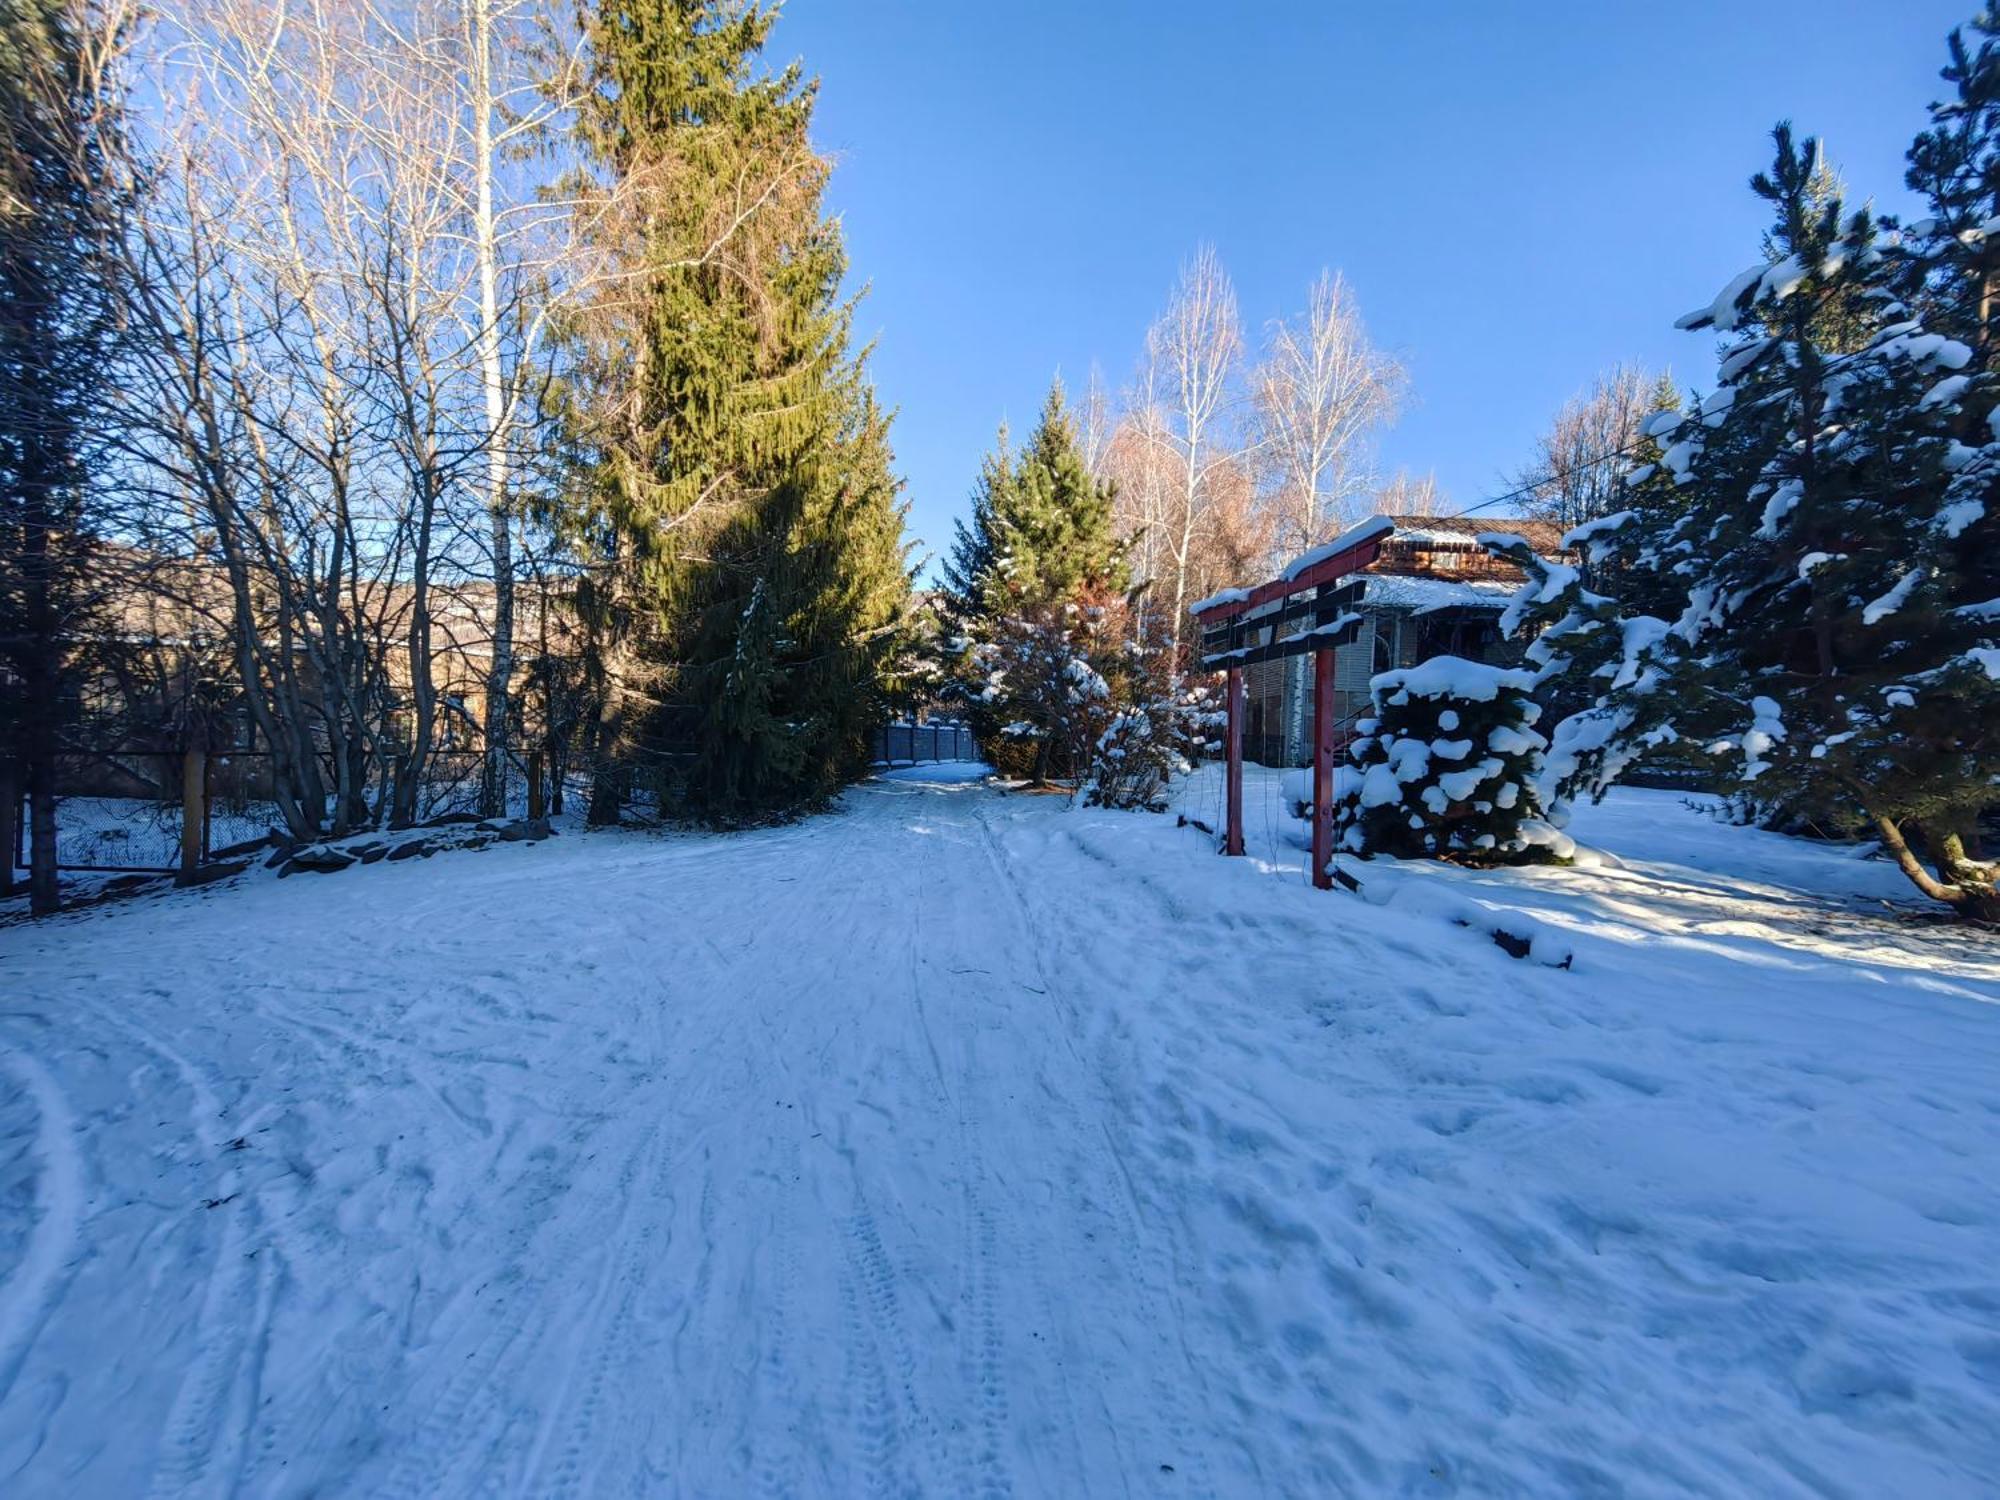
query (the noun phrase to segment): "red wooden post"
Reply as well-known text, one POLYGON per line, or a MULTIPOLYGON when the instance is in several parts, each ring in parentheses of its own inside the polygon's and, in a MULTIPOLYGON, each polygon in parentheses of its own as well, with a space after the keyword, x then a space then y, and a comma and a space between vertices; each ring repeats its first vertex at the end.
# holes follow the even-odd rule
POLYGON ((1224 853, 1239 857, 1245 853, 1243 833, 1243 748, 1244 688, 1241 668, 1230 668, 1227 673, 1227 818, 1224 853))
POLYGON ((1334 650, 1322 648, 1314 652, 1314 694, 1313 829, 1312 833, 1313 883, 1318 889, 1330 889, 1332 884, 1329 868, 1332 855, 1334 759, 1334 650))

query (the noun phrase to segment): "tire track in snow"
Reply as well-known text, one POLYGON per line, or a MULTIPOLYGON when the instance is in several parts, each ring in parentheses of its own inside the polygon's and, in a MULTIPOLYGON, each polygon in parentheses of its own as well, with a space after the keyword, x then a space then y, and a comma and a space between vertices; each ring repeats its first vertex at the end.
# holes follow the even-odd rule
MULTIPOLYGON (((792 1321, 799 1306, 800 1262, 797 1225, 792 1193, 787 1189, 799 1179, 797 1143, 790 1146, 779 1164, 779 1190, 770 1240, 775 1244, 778 1270, 767 1322, 773 1334, 761 1353, 761 1369, 770 1379, 779 1409, 790 1414, 794 1423, 803 1419, 798 1371, 792 1348, 792 1321)), ((797 1493, 797 1477, 782 1470, 775 1442, 767 1438, 757 1458, 757 1479, 760 1494, 767 1500, 791 1500, 797 1493)), ((796 1442, 798 1434, 793 1430, 789 1433, 796 1442)))
MULTIPOLYGON (((551 1217, 556 1242, 545 1250, 529 1245, 505 1267, 524 1271, 508 1288, 509 1314, 471 1308, 479 1330, 443 1393, 401 1445, 396 1461, 378 1493, 385 1499, 457 1493, 452 1479, 493 1458, 490 1433, 503 1405, 508 1372, 537 1353, 547 1329, 552 1290, 566 1280, 593 1240, 602 1238, 603 1227, 582 1213, 551 1217)), ((560 1369, 565 1382, 545 1413, 526 1460, 521 1487, 529 1487, 571 1387, 575 1354, 560 1369)), ((618 1202, 629 1205, 641 1160, 650 1153, 659 1128, 656 1124, 643 1135, 638 1149, 628 1153, 616 1187, 618 1202)), ((614 1248, 606 1248, 606 1269, 597 1289, 597 1299, 606 1297, 618 1259, 614 1248)), ((574 1335, 579 1342, 587 1340, 594 1325, 588 1322, 574 1335)), ((457 1352, 455 1340, 434 1357, 457 1352)), ((489 1468, 485 1482, 495 1483, 499 1476, 489 1468)), ((594 1423, 595 1409, 584 1413, 594 1423)))
POLYGON ((848 1415, 857 1454, 869 1494, 877 1496, 916 1494, 913 1485, 899 1481, 897 1460, 900 1456, 899 1428, 885 1368, 873 1332, 861 1308, 860 1278, 849 1243, 845 1245, 839 1286, 842 1338, 846 1367, 844 1385, 848 1403, 848 1415))
POLYGON ((38 1216, 14 1273, 0 1287, 0 1400, 9 1393, 28 1352, 53 1307, 68 1276, 83 1208, 83 1164, 72 1114, 52 1075, 29 1055, 9 1047, 0 1050, 0 1061, 12 1072, 36 1110, 35 1149, 43 1164, 35 1179, 38 1216))
POLYGON ((251 1440, 259 1415, 259 1399, 278 1293, 284 1283, 286 1261, 236 1155, 214 1138, 228 1128, 215 1125, 228 1116, 212 1077, 155 1032, 132 1018, 94 1004, 89 1007, 106 1030, 121 1032, 140 1049, 168 1064, 188 1092, 188 1135, 207 1166, 218 1149, 227 1152, 226 1165, 202 1207, 188 1212, 218 1215, 220 1224, 197 1315, 194 1346, 166 1419, 148 1493, 160 1497, 234 1493, 271 1444, 272 1433, 254 1447, 251 1440))
POLYGON ((284 1272, 278 1257, 265 1245, 260 1251, 242 1249, 246 1236, 238 1220, 249 1216, 248 1209, 227 1226, 218 1255, 224 1274, 211 1278, 193 1364, 177 1395, 149 1492, 153 1496, 233 1495, 271 1452, 275 1434, 268 1432, 253 1446, 272 1317, 284 1272), (239 1309, 249 1308, 247 1322, 239 1309))
MULTIPOLYGON (((674 1057, 689 1037, 709 1056, 743 1050, 757 1016, 731 989, 733 956, 676 975, 687 1003, 671 1008, 646 929, 619 924, 605 936, 625 958, 624 1036, 651 1046, 643 1082, 609 1082, 598 1092, 612 1127, 578 1149, 578 1158, 622 1155, 618 1178, 600 1189, 568 1180, 550 1218, 557 1237, 549 1247, 527 1246, 514 1265, 529 1268, 508 1292, 512 1329, 500 1334, 490 1313, 473 1313, 487 1325, 422 1428, 404 1443, 402 1456, 379 1493, 397 1497, 449 1492, 454 1475, 473 1483, 479 1461, 487 1462, 486 1483, 498 1483, 503 1465, 485 1454, 512 1373, 544 1357, 556 1363, 556 1391, 543 1407, 513 1488, 530 1493, 606 1493, 611 1482, 593 1452, 616 1367, 633 1361, 639 1305, 651 1269, 669 1253, 679 1171, 723 1121, 707 1108, 716 1095, 743 1082, 726 1068, 706 1067, 684 1088, 655 1100, 656 1068, 674 1057), (606 1248, 604 1272, 581 1310, 565 1307, 560 1284, 594 1244, 606 1248), (621 1133, 617 1122, 633 1117, 652 1122, 634 1138, 621 1133), (619 1213, 609 1226, 590 1209, 615 1203, 619 1213), (573 1335, 552 1348, 550 1338, 573 1335)), ((817 886, 832 879, 835 848, 804 841, 819 858, 800 872, 817 886)), ((723 863, 732 867, 753 853, 744 849, 723 863)), ((778 841, 789 853, 801 840, 797 835, 778 841)))
POLYGON ((912 1461, 922 1470, 915 1482, 918 1494, 936 1494, 944 1467, 941 1435, 919 1392, 919 1365, 896 1287, 901 1277, 884 1249, 875 1216, 857 1190, 860 1211, 843 1224, 849 1266, 860 1282, 867 1333, 880 1359, 886 1358, 883 1375, 891 1382, 890 1399, 902 1432, 916 1441, 912 1461))
POLYGON ((1074 953, 1074 946, 1058 938, 1038 912, 982 806, 971 810, 986 858, 1029 939, 1027 945, 1065 1050, 1081 1085, 1069 1095, 1077 1107, 1091 1106, 1090 1122, 1079 1121, 1078 1142, 1096 1162, 1096 1175, 1111 1188, 1099 1195, 1114 1220, 1114 1232, 1129 1287, 1146 1313, 1145 1323, 1163 1342, 1146 1364, 1154 1403, 1143 1434, 1121 1433, 1133 1471, 1151 1474, 1164 1452, 1176 1454, 1173 1468, 1192 1494, 1213 1494, 1205 1452, 1190 1442, 1193 1433, 1210 1434, 1189 1411, 1184 1380, 1170 1378, 1164 1355, 1171 1349, 1189 1381, 1200 1378, 1186 1334, 1186 1312, 1174 1290, 1181 1283, 1168 1228, 1150 1227, 1131 1167, 1112 1134, 1104 1109, 1119 1099, 1104 1063, 1093 1069, 1079 1047, 1076 1033, 1083 1020, 1081 1010, 1049 963, 1050 953, 1059 947, 1074 953))
MULTIPOLYGON (((673 1248, 675 1215, 691 1184, 685 1179, 690 1162, 709 1153, 711 1137, 735 1123, 712 1107, 751 1088, 760 1095, 766 1083, 711 1065, 670 1095, 672 1112, 659 1112, 645 1085, 627 1089, 616 1101, 620 1110, 658 1115, 639 1149, 630 1152, 613 1194, 621 1209, 614 1227, 596 1232, 613 1250, 563 1361, 563 1376, 523 1470, 522 1487, 561 1496, 608 1493, 612 1484, 598 1434, 615 1370, 635 1361, 642 1301, 652 1271, 665 1265, 673 1248)), ((769 1042, 768 1018, 736 987, 735 963, 755 963, 754 951, 703 966, 702 982, 693 993, 709 1003, 677 1012, 670 1026, 666 990, 656 980, 638 985, 630 996, 631 1035, 646 1037, 654 1052, 645 1076, 678 1053, 690 1032, 707 1055, 753 1055, 760 1030, 769 1042)), ((755 852, 758 859, 788 856, 796 876, 814 889, 841 891, 848 919, 861 893, 835 870, 843 852, 836 842, 792 835, 755 852)), ((688 1322, 711 1301, 714 1267, 715 1182, 704 1167, 694 1212, 702 1254, 690 1280, 674 1299, 682 1308, 681 1324, 669 1346, 676 1354, 688 1322)), ((621 928, 614 936, 635 976, 652 975, 659 965, 632 928, 621 928)))
MULTIPOLYGON (((628 1238, 620 1229, 620 1238, 629 1240, 622 1255, 608 1257, 604 1277, 583 1327, 582 1340, 595 1349, 552 1473, 550 1494, 562 1497, 594 1492, 590 1459, 612 1366, 628 1357, 635 1338, 635 1309, 646 1265, 652 1259, 655 1219, 648 1211, 628 1238), (602 1309, 612 1307, 607 1321, 602 1309)), ((649 1135, 646 1153, 653 1160, 646 1173, 632 1172, 620 1185, 621 1198, 629 1206, 638 1177, 645 1176, 648 1208, 664 1204, 666 1221, 671 1222, 674 1201, 659 1158, 657 1129, 649 1135)), ((528 1473, 531 1480, 538 1466, 531 1462, 528 1473)), ((550 1409, 552 1418, 560 1408, 561 1401, 550 1409)))
POLYGON ((980 1430, 964 1492, 989 1500, 1003 1500, 1013 1494, 1013 1484, 1005 1456, 1010 1434, 1010 1411, 1006 1379, 1005 1338, 995 1287, 996 1230, 993 1213, 984 1205, 980 1183, 969 1177, 964 1257, 973 1281, 975 1359, 968 1374, 977 1393, 980 1430))

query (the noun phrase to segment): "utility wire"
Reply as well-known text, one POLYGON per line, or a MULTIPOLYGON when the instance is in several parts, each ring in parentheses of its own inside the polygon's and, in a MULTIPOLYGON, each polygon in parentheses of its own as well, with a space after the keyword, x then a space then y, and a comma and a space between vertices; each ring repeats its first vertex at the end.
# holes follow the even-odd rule
MULTIPOLYGON (((1437 519, 1457 519, 1530 494, 1557 476, 1553 470, 1537 480, 1471 505, 1460 511, 1437 519)), ((1876 344, 1872 342, 1864 347, 1828 356, 1821 361, 1821 374, 1836 370, 1849 363, 1866 358, 1879 352, 1876 344)), ((1589 468, 1616 458, 1632 454, 1654 437, 1643 432, 1629 445, 1578 462, 1570 467, 1574 469, 1589 468)), ((1767 404, 1785 394, 1781 390, 1768 393, 1758 404, 1767 404)), ((1697 414, 1677 411, 1684 424, 1697 414)))
MULTIPOLYGON (((1458 519, 1533 494, 1545 484, 1558 477, 1554 470, 1513 490, 1494 496, 1439 519, 1458 519)), ((1587 469, 1636 452, 1645 444, 1653 440, 1650 436, 1643 435, 1629 444, 1571 465, 1571 469, 1587 469)))

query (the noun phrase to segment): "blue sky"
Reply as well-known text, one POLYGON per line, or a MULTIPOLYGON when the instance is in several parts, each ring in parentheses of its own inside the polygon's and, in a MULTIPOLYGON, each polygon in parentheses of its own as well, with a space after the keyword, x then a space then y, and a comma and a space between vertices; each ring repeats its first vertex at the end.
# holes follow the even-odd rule
POLYGON ((1182 260, 1203 240, 1216 245, 1235 280, 1248 331, 1298 306, 1321 266, 1346 273, 1376 339, 1410 364, 1416 402, 1382 444, 1386 466, 1434 471, 1458 506, 1495 494, 1558 405, 1606 365, 1631 358, 1705 385, 1713 345, 1670 324, 1755 260, 1765 217, 1744 183, 1767 160, 1769 126, 1782 117, 1823 138, 1856 197, 1901 207, 1901 155, 1938 90, 1945 33, 1972 14, 1972 0, 1795 0, 1403 5, 1094 0, 791 0, 772 41, 777 57, 799 56, 823 79, 817 138, 838 157, 831 202, 844 217, 855 275, 872 286, 858 328, 878 341, 876 383, 899 413, 895 439, 915 533, 933 553, 943 547, 998 420, 1029 421, 1054 371, 1080 389, 1093 361, 1122 384, 1182 260))

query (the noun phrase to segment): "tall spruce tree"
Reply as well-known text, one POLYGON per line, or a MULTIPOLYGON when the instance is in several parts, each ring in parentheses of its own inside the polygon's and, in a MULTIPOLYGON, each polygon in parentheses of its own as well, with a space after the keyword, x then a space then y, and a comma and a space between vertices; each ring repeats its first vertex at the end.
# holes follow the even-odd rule
POLYGON ((983 457, 972 494, 970 516, 955 519, 952 544, 941 566, 942 594, 947 623, 960 638, 986 616, 996 573, 999 550, 995 517, 1011 507, 1006 493, 1014 481, 1014 466, 1006 423, 1001 424, 994 449, 983 457))
MULTIPOLYGON (((1677 506, 1640 506, 1603 521, 1579 542, 1615 552, 1677 606, 1668 620, 1619 608, 1548 565, 1533 565, 1518 618, 1548 626, 1534 650, 1549 667, 1579 668, 1601 684, 1595 703, 1557 728, 1549 770, 1571 789, 1600 790, 1633 757, 1674 742, 1698 744, 1730 787, 1768 809, 1874 832, 1917 888, 1969 916, 2000 920, 1994 865, 1979 848, 1979 821, 2000 782, 2000 427, 2000 378, 1977 352, 1980 299, 1963 292, 1979 271, 1963 268, 1964 231, 1899 234, 1864 211, 1848 215, 1816 171, 1817 153, 1779 127, 1773 167, 1752 185, 1773 207, 1772 262, 1751 269, 1680 326, 1725 332, 1715 391, 1684 413, 1651 424, 1667 442, 1651 484, 1672 485, 1677 506)), ((1996 140, 1990 129, 1957 144, 1972 175, 1991 170, 1996 140)), ((1966 69, 1959 98, 1935 111, 1955 128, 1980 80, 1966 69)), ((1931 181, 1958 183, 1962 172, 1924 173, 1931 181)))
POLYGON ((1018 455, 1011 454, 1004 426, 995 450, 983 459, 969 520, 959 522, 943 574, 951 632, 940 642, 947 658, 942 669, 967 704, 975 732, 1002 770, 1031 775, 1037 781, 1081 775, 1084 753, 1076 750, 1080 707, 1096 699, 1069 701, 1078 681, 1121 683, 1126 673, 1106 617, 1128 582, 1123 550, 1112 529, 1114 487, 1091 476, 1082 454, 1077 427, 1059 379, 1053 382, 1034 429, 1018 455))
POLYGON ((1059 377, 1052 383, 1037 422, 1019 458, 1010 483, 996 493, 990 524, 995 557, 993 573, 1002 595, 989 601, 989 608, 1053 603, 1084 591, 1122 591, 1127 577, 1121 549, 1113 530, 1115 486, 1092 477, 1080 446, 1076 422, 1059 377))
POLYGON ((66 0, 0 0, 0 731, 0 770, 17 771, 25 783, 31 822, 30 901, 35 913, 54 911, 60 905, 55 856, 57 769, 93 650, 104 639, 95 564, 100 528, 91 497, 92 449, 102 436, 89 427, 109 378, 116 307, 108 244, 118 211, 105 166, 118 112, 85 59, 84 14, 66 0))
POLYGON ((597 172, 596 237, 621 272, 572 329, 578 367, 570 385, 591 455, 576 530, 599 541, 601 559, 587 596, 606 650, 622 658, 605 676, 592 821, 615 820, 627 764, 636 761, 669 802, 714 821, 735 821, 807 807, 855 768, 907 591, 896 483, 889 477, 886 427, 849 345, 850 305, 839 296, 846 263, 838 226, 822 207, 828 167, 807 139, 816 87, 794 66, 773 74, 759 68, 776 9, 732 0, 603 0, 588 31, 594 86, 579 116, 579 138, 597 172))
POLYGON ((994 450, 985 456, 973 491, 971 516, 955 523, 953 546, 942 568, 947 607, 961 633, 979 634, 981 624, 1014 612, 1056 604, 1082 593, 1120 592, 1128 582, 1123 550, 1113 530, 1114 485, 1092 478, 1082 452, 1076 422, 1059 378, 1053 382, 1036 424, 1019 455, 1012 453, 1004 423, 994 450))
POLYGON ((899 482, 892 473, 885 415, 852 371, 838 428, 719 534, 696 578, 681 651, 683 688, 665 730, 691 751, 673 789, 686 809, 712 822, 728 824, 810 808, 865 768, 869 732, 886 716, 908 589, 899 482))

